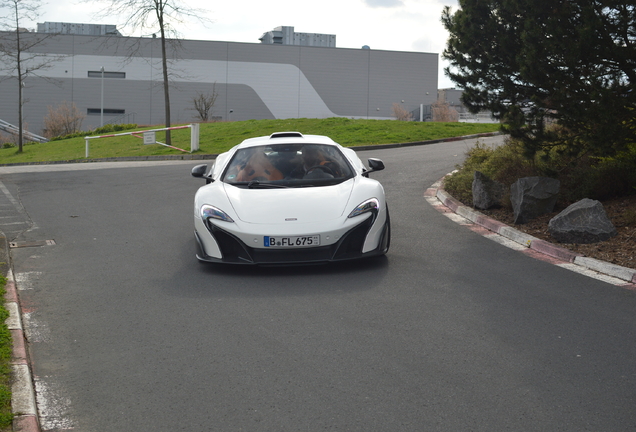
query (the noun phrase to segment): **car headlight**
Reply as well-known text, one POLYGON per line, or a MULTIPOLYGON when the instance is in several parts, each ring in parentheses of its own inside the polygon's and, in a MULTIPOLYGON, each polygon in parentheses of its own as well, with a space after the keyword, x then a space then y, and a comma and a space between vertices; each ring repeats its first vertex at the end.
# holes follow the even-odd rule
POLYGON ((227 222, 235 222, 232 218, 223 211, 213 206, 207 205, 203 205, 200 210, 201 217, 205 221, 210 218, 211 218, 227 222))
POLYGON ((352 218, 368 212, 377 212, 379 205, 379 200, 375 198, 371 198, 363 202, 356 207, 348 216, 348 218, 352 218))

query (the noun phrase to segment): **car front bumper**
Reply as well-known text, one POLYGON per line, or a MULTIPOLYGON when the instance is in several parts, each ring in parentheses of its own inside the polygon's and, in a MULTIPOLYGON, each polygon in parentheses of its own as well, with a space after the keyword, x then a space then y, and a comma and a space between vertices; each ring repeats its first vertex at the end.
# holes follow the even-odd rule
POLYGON ((382 255, 387 252, 390 233, 388 217, 381 221, 374 217, 369 217, 343 234, 336 243, 323 246, 304 248, 278 249, 274 248, 257 248, 249 246, 237 236, 211 223, 206 224, 206 230, 201 233, 195 231, 198 247, 197 259, 204 262, 251 265, 318 263, 350 260, 382 255), (211 256, 207 254, 205 244, 209 244, 209 238, 205 242, 200 236, 211 236, 216 245, 217 252, 220 252, 220 257, 211 256), (372 232, 379 236, 377 247, 371 250, 364 252, 365 243, 372 232))

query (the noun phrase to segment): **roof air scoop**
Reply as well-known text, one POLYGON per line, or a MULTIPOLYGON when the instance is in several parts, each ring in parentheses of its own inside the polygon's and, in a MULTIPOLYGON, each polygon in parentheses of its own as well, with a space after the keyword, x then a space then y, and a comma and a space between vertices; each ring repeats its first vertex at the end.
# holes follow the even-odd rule
POLYGON ((302 133, 298 132, 277 132, 270 135, 270 139, 279 138, 303 138, 303 137, 302 133))

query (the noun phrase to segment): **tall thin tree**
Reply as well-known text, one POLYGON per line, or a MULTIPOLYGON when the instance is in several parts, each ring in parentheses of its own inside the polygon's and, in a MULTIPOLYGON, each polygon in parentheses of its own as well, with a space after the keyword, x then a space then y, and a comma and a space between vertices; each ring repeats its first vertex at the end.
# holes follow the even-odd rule
MULTIPOLYGON (((97 17, 109 17, 116 15, 124 18, 123 28, 130 28, 133 32, 140 31, 142 35, 154 33, 158 30, 160 37, 162 65, 165 119, 165 127, 171 127, 169 67, 168 63, 167 46, 170 41, 178 40, 180 36, 176 26, 182 24, 189 19, 195 19, 203 23, 211 22, 206 16, 207 11, 190 7, 178 0, 88 0, 92 2, 107 4, 97 13, 97 17)), ((169 130, 166 130, 166 143, 171 145, 171 135, 169 130)))
POLYGON ((46 54, 42 48, 46 40, 55 35, 50 33, 40 33, 30 32, 23 27, 24 23, 35 22, 39 16, 41 4, 41 0, 0 0, 0 40, 0 74, 6 79, 16 79, 18 87, 18 151, 23 152, 24 132, 24 90, 26 86, 26 77, 31 76, 39 76, 38 71, 49 68, 53 62, 59 60, 60 56, 46 54))

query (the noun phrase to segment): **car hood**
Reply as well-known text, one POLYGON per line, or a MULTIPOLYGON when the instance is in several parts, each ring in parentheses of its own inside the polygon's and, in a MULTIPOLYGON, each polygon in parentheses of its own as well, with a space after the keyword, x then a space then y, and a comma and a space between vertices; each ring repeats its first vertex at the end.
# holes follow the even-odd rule
POLYGON ((252 189, 240 188, 226 184, 224 186, 227 197, 240 220, 244 222, 258 224, 274 224, 292 221, 300 223, 311 223, 337 219, 343 215, 352 192, 355 180, 351 179, 340 184, 331 186, 295 188, 267 189, 252 189))

